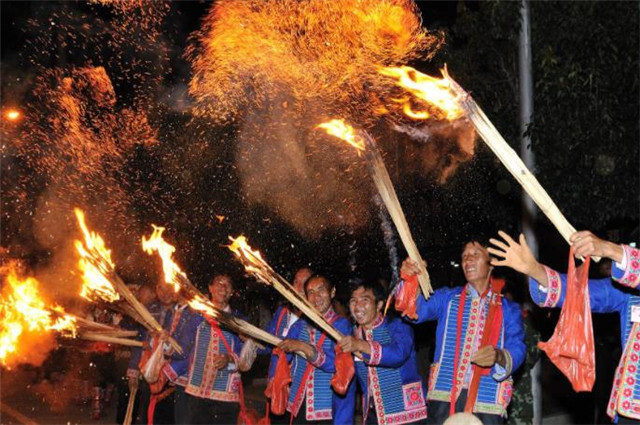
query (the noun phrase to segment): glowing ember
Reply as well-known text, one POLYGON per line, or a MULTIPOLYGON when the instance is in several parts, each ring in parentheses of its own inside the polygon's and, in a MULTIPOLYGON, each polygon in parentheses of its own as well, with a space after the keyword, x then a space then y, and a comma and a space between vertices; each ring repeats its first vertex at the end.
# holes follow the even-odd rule
POLYGON ((12 109, 7 109, 4 113, 5 118, 10 121, 15 121, 19 120, 22 116, 21 112, 17 109, 11 108, 12 109))
POLYGON ((401 99, 397 101, 402 103, 404 113, 411 118, 418 120, 422 120, 430 118, 441 119, 445 119, 451 121, 461 117, 465 113, 459 103, 459 99, 456 93, 452 90, 450 80, 447 78, 446 71, 443 71, 443 78, 437 78, 421 73, 413 68, 406 66, 401 67, 387 67, 380 70, 381 75, 389 76, 396 79, 396 85, 404 89, 413 95, 412 102, 407 99, 401 99), (421 110, 414 110, 412 103, 418 104, 426 109, 421 110))
POLYGON ((334 119, 332 120, 318 125, 317 128, 325 129, 328 134, 335 136, 345 141, 356 148, 360 152, 365 150, 365 142, 356 133, 352 126, 347 124, 342 120, 334 119))
POLYGON ((79 226, 84 236, 84 242, 76 239, 75 246, 80 256, 78 266, 82 274, 82 278, 83 284, 80 295, 84 298, 91 301, 96 301, 100 300, 110 302, 116 301, 120 299, 119 295, 116 291, 111 281, 106 277, 114 265, 111 259, 111 251, 106 248, 104 241, 97 233, 89 231, 86 225, 83 211, 75 207, 74 211, 78 221, 79 226))
POLYGON ((14 263, 2 269, 2 274, 6 274, 0 298, 0 365, 7 367, 18 362, 20 357, 25 353, 20 352, 21 342, 31 334, 41 338, 43 333, 50 331, 57 331, 72 337, 76 337, 76 322, 74 317, 66 315, 63 309, 58 306, 48 307, 45 302, 40 296, 38 290, 38 281, 32 277, 20 278, 14 263))
POLYGON ((142 240, 142 247, 145 252, 152 255, 155 250, 162 259, 163 270, 165 278, 165 282, 172 285, 176 293, 180 291, 180 283, 177 277, 180 276, 187 280, 187 276, 173 260, 172 257, 176 249, 162 238, 162 234, 166 228, 156 226, 152 224, 154 230, 151 236, 147 240, 143 235, 142 240))

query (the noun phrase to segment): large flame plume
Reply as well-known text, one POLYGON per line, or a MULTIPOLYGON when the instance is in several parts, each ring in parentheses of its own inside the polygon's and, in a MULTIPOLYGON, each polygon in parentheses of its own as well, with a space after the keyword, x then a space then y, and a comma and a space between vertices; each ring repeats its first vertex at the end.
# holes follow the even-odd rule
POLYGON ((176 250, 174 246, 168 243, 163 239, 162 235, 165 229, 164 227, 160 227, 152 224, 154 231, 148 239, 143 236, 142 239, 142 249, 148 254, 152 254, 156 251, 161 258, 165 281, 172 286, 177 294, 181 289, 180 278, 186 280, 187 276, 173 260, 173 255, 176 250))
POLYGON ((78 267, 82 274, 82 281, 83 283, 80 295, 84 298, 91 301, 100 301, 113 302, 119 300, 120 297, 113 284, 107 277, 108 273, 115 266, 111 259, 111 251, 106 248, 104 241, 100 235, 95 232, 89 231, 85 222, 85 217, 83 211, 76 207, 74 211, 80 228, 84 237, 83 241, 75 240, 75 246, 79 255, 78 267))
POLYGON ((385 67, 380 70, 381 74, 395 79, 396 84, 414 97, 410 98, 397 99, 396 102, 401 103, 405 114, 412 119, 420 120, 431 119, 452 121, 463 116, 464 112, 459 102, 458 95, 452 90, 450 81, 447 77, 446 73, 443 69, 443 78, 436 78, 422 73, 408 66, 400 67, 385 67), (421 106, 423 110, 415 110, 411 104, 415 102, 421 106))
POLYGON ((214 4, 197 36, 198 43, 191 51, 194 76, 190 84, 190 91, 199 103, 200 112, 210 112, 222 119, 239 115, 248 105, 259 105, 278 96, 283 92, 290 93, 296 102, 321 101, 325 105, 347 109, 363 108, 362 115, 371 115, 380 105, 375 102, 361 102, 369 97, 369 86, 381 82, 376 67, 400 64, 419 57, 430 57, 443 40, 426 32, 414 2, 410 0, 380 0, 376 1, 342 0, 327 1, 323 0, 222 0, 214 4))
POLYGON ((20 363, 26 362, 33 363, 33 345, 38 341, 41 345, 38 351, 42 354, 37 357, 36 365, 45 359, 49 351, 45 349, 47 336, 54 332, 58 332, 64 335, 74 337, 76 336, 76 323, 74 317, 66 314, 62 307, 55 305, 49 305, 41 297, 38 289, 39 283, 34 277, 22 277, 18 272, 18 267, 16 263, 9 263, 0 270, 3 277, 3 285, 0 300, 0 364, 4 367, 10 368, 20 363))

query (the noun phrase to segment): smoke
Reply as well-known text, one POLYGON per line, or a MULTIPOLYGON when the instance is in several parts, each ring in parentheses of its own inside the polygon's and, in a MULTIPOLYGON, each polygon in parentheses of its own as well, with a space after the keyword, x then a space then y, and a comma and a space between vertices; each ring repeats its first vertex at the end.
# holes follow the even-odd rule
POLYGON ((317 133, 308 130, 307 121, 314 118, 289 110, 287 100, 271 104, 268 108, 247 112, 237 140, 237 164, 243 190, 249 200, 269 207, 295 226, 304 236, 317 237, 324 231, 345 227, 357 227, 366 223, 368 216, 367 192, 358 187, 358 182, 367 177, 355 154, 348 149, 316 138, 317 133))
POLYGON ((419 143, 408 143, 404 145, 405 153, 403 157, 403 172, 420 176, 431 175, 441 184, 447 181, 461 164, 470 160, 475 152, 477 136, 471 123, 465 118, 448 123, 427 123, 420 125, 393 124, 393 129, 408 136, 419 143))
POLYGON ((380 220, 380 225, 383 235, 383 239, 388 251, 388 253, 392 275, 391 286, 398 282, 400 277, 398 267, 399 261, 396 243, 397 239, 390 217, 382 199, 377 193, 372 197, 378 209, 378 216, 380 220))
MULTIPOLYGON (((443 36, 424 30, 415 4, 409 0, 385 0, 370 2, 351 0, 328 1, 318 0, 251 1, 224 0, 214 3, 188 52, 193 68, 189 91, 196 101, 194 112, 218 122, 236 122, 239 126, 237 160, 239 174, 248 203, 265 205, 278 214, 305 236, 316 237, 326 230, 340 230, 345 223, 359 229, 370 217, 370 193, 361 187, 363 179, 368 179, 352 150, 333 138, 317 134, 314 127, 330 118, 342 118, 357 127, 370 130, 376 127, 378 137, 395 122, 404 120, 390 110, 401 93, 390 79, 381 75, 379 71, 382 66, 405 64, 414 59, 431 59, 443 43, 443 36)), ((407 135, 396 143, 405 144, 408 158, 400 171, 404 174, 432 175, 442 183, 452 174, 458 165, 473 156, 474 136, 470 126, 454 123, 430 128, 413 129, 408 125, 396 124, 407 135)))

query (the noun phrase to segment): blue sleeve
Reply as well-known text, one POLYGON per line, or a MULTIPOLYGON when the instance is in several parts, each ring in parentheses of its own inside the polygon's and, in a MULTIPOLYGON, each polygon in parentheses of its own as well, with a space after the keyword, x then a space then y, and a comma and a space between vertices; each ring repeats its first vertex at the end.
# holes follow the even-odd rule
POLYGON ((179 334, 174 336, 178 344, 182 349, 183 353, 181 354, 174 351, 171 354, 171 359, 188 359, 194 343, 198 327, 204 320, 204 317, 200 314, 190 309, 188 312, 184 312, 189 316, 185 318, 185 322, 180 331, 179 334))
MULTIPOLYGON (((279 306, 269 322, 266 329, 267 332, 278 337, 282 337, 277 334, 277 323, 283 308, 283 305, 279 306)), ((269 355, 272 351, 272 347, 268 345, 263 346, 265 347, 257 350, 257 355, 269 355)))
POLYGON ((410 356, 414 348, 414 335, 413 328, 400 320, 396 319, 388 323, 389 329, 389 333, 392 339, 390 343, 384 344, 374 341, 370 341, 371 351, 371 355, 363 354, 363 359, 371 366, 379 366, 391 368, 397 368, 403 365, 410 356))
MULTIPOLYGON (((628 295, 614 287, 610 278, 605 278, 601 279, 589 279, 588 284, 590 304, 591 311, 597 313, 610 313, 623 311, 625 307, 628 295)), ((542 291, 537 281, 530 278, 530 291, 533 301, 537 304, 544 307, 562 307, 566 296, 567 280, 567 275, 558 273, 559 283, 547 287, 547 292, 542 291), (554 291, 559 293, 556 300, 552 300, 551 296, 554 291)))
POLYGON ((503 298, 504 347, 507 353, 507 367, 503 368, 496 364, 492 368, 492 374, 496 380, 500 381, 507 378, 522 365, 526 356, 526 349, 524 329, 522 321, 522 314, 520 305, 503 298))
POLYGON ((426 321, 435 320, 442 316, 446 309, 451 297, 451 294, 456 288, 440 288, 433 293, 427 301, 422 293, 418 296, 417 303, 417 311, 418 317, 413 323, 421 323, 426 321))
POLYGON ((337 425, 354 425, 354 419, 356 395, 356 381, 355 376, 350 383, 346 393, 344 396, 340 396, 334 391, 332 391, 332 404, 334 419, 333 423, 337 425))

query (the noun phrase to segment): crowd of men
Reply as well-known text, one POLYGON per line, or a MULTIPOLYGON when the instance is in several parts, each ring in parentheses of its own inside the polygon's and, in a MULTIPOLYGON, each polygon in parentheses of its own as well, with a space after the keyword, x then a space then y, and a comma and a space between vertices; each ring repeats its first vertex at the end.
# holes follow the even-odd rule
MULTIPOLYGON (((518 242, 500 231, 501 240, 492 238, 489 244, 471 240, 462 247, 461 263, 466 282, 463 286, 439 288, 427 299, 416 290, 420 266, 408 258, 402 265, 402 281, 395 290, 397 314, 385 314, 386 290, 379 282, 355 279, 351 282, 348 318, 334 310, 335 282, 305 267, 296 272, 293 285, 325 319, 345 336, 336 341, 288 303, 280 304, 266 330, 283 340, 277 347, 262 346, 191 309, 167 284, 156 286, 157 299, 147 306, 167 332, 161 335, 143 335, 148 347, 133 353, 127 374, 131 388, 139 388, 138 422, 164 424, 231 424, 252 422, 245 408, 241 374, 252 367, 256 355, 270 355, 267 388, 273 390, 276 381, 287 375, 288 393, 280 408, 266 399, 269 413, 260 423, 353 424, 357 416, 365 424, 443 423, 454 420, 491 424, 504 424, 513 390, 513 374, 524 362, 527 350, 520 306, 501 294, 505 282, 493 277, 494 266, 507 266, 530 277, 530 296, 540 307, 562 307, 566 292, 566 276, 538 263, 522 235, 518 242), (413 324, 436 321, 435 351, 426 383, 418 367, 413 324), (332 384, 337 370, 338 357, 349 353, 356 374, 347 387, 338 392, 332 384), (162 352, 160 377, 151 384, 144 381, 142 372, 157 350, 162 352), (179 343, 183 353, 177 353, 165 342, 168 335, 179 343), (474 416, 460 419, 460 411, 474 416)), ((640 295, 621 289, 621 284, 635 289, 640 282, 640 254, 638 249, 605 241, 586 231, 573 234, 572 241, 576 257, 599 256, 613 260, 611 278, 588 281, 593 312, 619 312, 621 321, 623 353, 613 386, 608 414, 619 423, 640 423, 640 295)), ((243 314, 230 308, 229 302, 234 291, 232 279, 226 275, 216 275, 209 285, 210 300, 218 308, 242 318, 243 314)))

